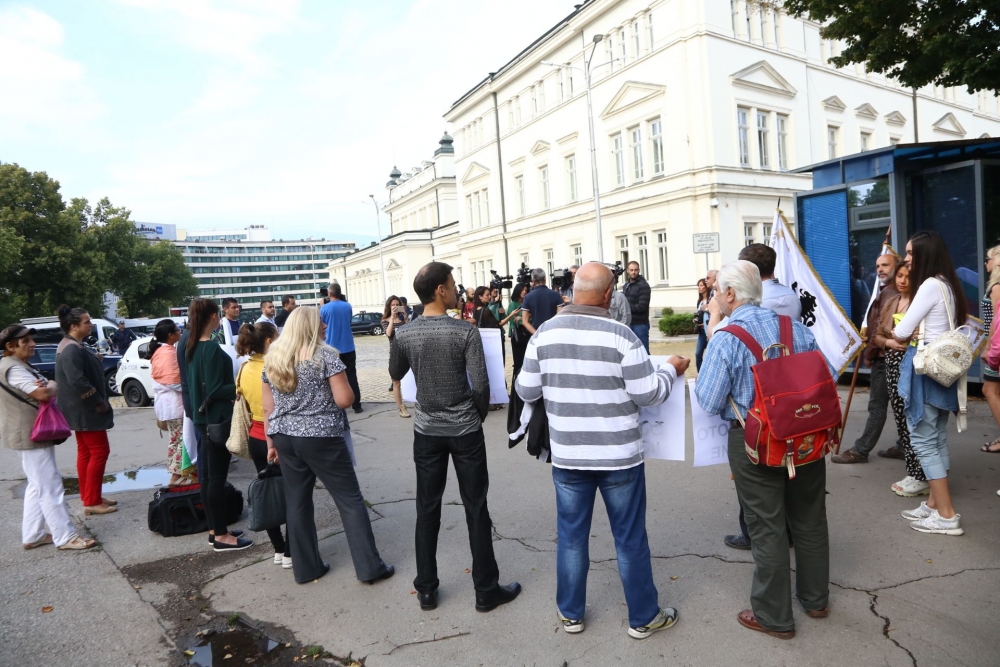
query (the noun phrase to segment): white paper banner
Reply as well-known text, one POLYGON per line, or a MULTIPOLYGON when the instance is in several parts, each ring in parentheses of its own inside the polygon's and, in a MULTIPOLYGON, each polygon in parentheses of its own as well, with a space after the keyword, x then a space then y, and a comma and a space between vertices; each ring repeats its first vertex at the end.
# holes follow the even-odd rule
POLYGON ((728 463, 728 438, 729 424, 718 415, 712 415, 703 410, 695 397, 696 380, 690 380, 688 385, 691 397, 692 427, 694 442, 694 467, 728 463))
MULTIPOLYGON (((490 404, 508 404, 509 398, 505 382, 505 372, 501 342, 500 329, 481 329, 480 333, 483 344, 490 390, 490 404)), ((416 403, 417 389, 413 373, 411 369, 402 380, 400 385, 402 401, 416 403)))
MULTIPOLYGON (((685 461, 685 444, 686 420, 684 379, 682 375, 674 381, 668 399, 661 405, 650 408, 639 408, 639 419, 642 436, 644 458, 677 461, 685 461)), ((651 356, 650 359, 655 369, 667 364, 668 356, 651 356)))

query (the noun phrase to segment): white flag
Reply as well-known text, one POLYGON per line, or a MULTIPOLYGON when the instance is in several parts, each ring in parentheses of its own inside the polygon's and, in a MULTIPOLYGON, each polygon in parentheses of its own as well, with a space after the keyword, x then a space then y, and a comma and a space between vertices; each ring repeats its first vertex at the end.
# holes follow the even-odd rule
POLYGON ((793 289, 799 296, 802 306, 802 323, 809 327, 815 338, 820 349, 832 366, 842 373, 862 347, 861 335, 827 288, 798 244, 779 209, 775 215, 771 245, 776 253, 775 277, 780 283, 793 289))

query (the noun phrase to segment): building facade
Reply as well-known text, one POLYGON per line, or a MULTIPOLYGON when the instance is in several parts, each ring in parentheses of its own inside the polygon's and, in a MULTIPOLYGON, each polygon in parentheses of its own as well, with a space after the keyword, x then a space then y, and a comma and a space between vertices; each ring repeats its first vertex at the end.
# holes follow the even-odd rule
POLYGON ((388 215, 389 235, 379 243, 357 250, 329 263, 329 274, 332 280, 342 285, 355 311, 382 311, 388 296, 404 296, 412 303, 416 303, 412 283, 417 271, 429 261, 444 261, 456 267, 455 277, 457 282, 462 283, 461 258, 458 248, 459 227, 455 180, 453 138, 446 133, 441 139, 432 159, 424 161, 405 173, 394 167, 386 187, 389 199, 379 207, 388 215))
POLYGON ((198 283, 198 295, 218 299, 234 296, 248 313, 257 311, 260 301, 268 299, 280 304, 281 296, 288 294, 294 295, 298 303, 307 305, 321 303, 319 289, 329 283, 329 263, 354 249, 354 242, 307 239, 288 241, 273 241, 269 229, 262 225, 254 225, 241 230, 188 233, 180 229, 175 242, 198 283))

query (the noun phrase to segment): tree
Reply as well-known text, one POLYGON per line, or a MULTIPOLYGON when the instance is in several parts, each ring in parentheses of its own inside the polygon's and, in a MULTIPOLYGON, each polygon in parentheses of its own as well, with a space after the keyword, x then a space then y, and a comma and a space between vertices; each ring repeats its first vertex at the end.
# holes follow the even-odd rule
MULTIPOLYGON (((907 87, 918 88, 928 84, 947 86, 967 86, 970 91, 988 90, 997 93, 1000 88, 1000 0, 784 0, 783 5, 790 14, 822 23, 821 35, 828 39, 842 40, 847 47, 830 61, 839 67, 862 62, 869 71, 885 74, 907 87)), ((782 4, 780 0, 756 0, 756 4, 782 4)))
POLYGON ((142 291, 125 289, 121 295, 130 312, 141 312, 148 316, 168 316, 170 307, 190 300, 197 292, 197 282, 185 263, 181 251, 169 241, 160 241, 154 244, 147 244, 141 254, 141 261, 146 270, 148 278, 148 287, 142 291))

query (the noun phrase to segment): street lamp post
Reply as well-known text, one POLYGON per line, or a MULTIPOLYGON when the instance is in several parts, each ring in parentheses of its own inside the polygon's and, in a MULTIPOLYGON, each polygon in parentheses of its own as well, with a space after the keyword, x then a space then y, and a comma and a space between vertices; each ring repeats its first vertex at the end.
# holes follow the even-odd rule
POLYGON ((592 102, 591 76, 594 69, 615 63, 618 59, 613 59, 607 62, 596 65, 591 65, 595 54, 598 43, 603 40, 604 35, 598 34, 593 36, 593 47, 589 56, 586 60, 584 68, 577 67, 564 63, 556 63, 549 61, 542 61, 541 64, 562 69, 574 69, 584 74, 586 86, 586 95, 591 157, 592 182, 595 210, 595 217, 598 245, 598 258, 600 262, 604 263, 602 223, 596 150, 596 142, 592 102))
POLYGON ((380 226, 380 216, 378 204, 374 196, 375 195, 369 195, 375 207, 378 235, 378 246, 380 259, 382 283, 383 287, 383 299, 386 300, 388 299, 387 285, 383 252, 382 245, 382 240, 380 226))

